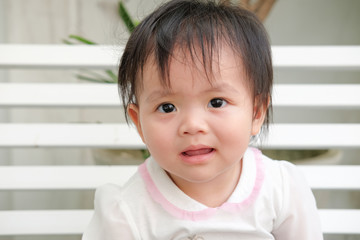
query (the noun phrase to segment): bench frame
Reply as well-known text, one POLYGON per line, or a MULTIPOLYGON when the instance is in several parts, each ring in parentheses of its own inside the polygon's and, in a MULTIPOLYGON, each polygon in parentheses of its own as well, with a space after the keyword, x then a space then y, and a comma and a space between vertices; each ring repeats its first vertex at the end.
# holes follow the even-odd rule
MULTIPOLYGON (((63 148, 61 147, 136 149, 145 147, 135 130, 125 124, 41 123, 7 123, 0 123, 0 148, 63 148)), ((0 166, 0 191, 6 192, 25 191, 70 190, 78 191, 93 190, 102 184, 110 182, 122 184, 136 171, 136 166, 0 166)), ((0 83, 0 108, 8 109, 25 108, 51 108, 55 107, 78 108, 88 108, 99 107, 112 108, 121 106, 116 86, 111 84, 41 83, 0 83)), ((123 47, 102 46, 24 45, 0 44, 0 68, 9 69, 66 69, 89 68, 96 69, 115 68, 123 47)), ((303 148, 337 148, 360 149, 360 123, 344 123, 310 124, 300 123, 298 124, 273 124, 270 129, 269 138, 263 147, 268 148, 296 149, 303 148)), ((33 235, 80 235, 89 221, 93 209, 16 210, 0 211, 0 236, 33 235)), ((360 84, 343 84, 278 84, 274 86, 274 108, 291 107, 300 109, 341 109, 358 111, 360 107, 360 84)), ((349 70, 360 69, 360 46, 337 47, 333 46, 309 46, 279 47, 273 46, 274 67, 294 69, 318 68, 327 69, 333 68, 349 70)), ((360 190, 360 166, 351 165, 345 166, 333 165, 331 166, 300 166, 311 187, 315 189, 336 190, 360 190)), ((360 234, 360 209, 319 209, 325 234, 360 234)))

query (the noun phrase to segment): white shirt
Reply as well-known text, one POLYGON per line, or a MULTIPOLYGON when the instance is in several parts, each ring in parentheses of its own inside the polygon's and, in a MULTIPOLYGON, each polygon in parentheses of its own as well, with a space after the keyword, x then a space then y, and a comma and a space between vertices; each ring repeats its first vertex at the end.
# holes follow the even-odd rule
POLYGON ((256 149, 249 148, 244 155, 242 173, 236 188, 230 198, 222 206, 215 208, 210 208, 192 199, 180 190, 171 180, 163 169, 158 165, 154 159, 150 158, 141 166, 136 174, 122 187, 114 185, 106 185, 101 187, 96 191, 95 200, 95 211, 91 221, 83 236, 83 240, 130 239, 140 239, 144 240, 159 239, 191 239, 220 240, 242 239, 253 240, 257 239, 298 240, 314 240, 323 239, 318 215, 314 198, 302 175, 298 171, 295 166, 287 162, 272 160, 263 155, 256 149))

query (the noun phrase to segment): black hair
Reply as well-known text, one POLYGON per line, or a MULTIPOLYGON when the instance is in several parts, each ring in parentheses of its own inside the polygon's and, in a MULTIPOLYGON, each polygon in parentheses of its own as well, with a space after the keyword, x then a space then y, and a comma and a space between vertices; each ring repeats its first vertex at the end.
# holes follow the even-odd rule
POLYGON ((169 74, 169 68, 171 57, 175 48, 180 47, 184 52, 188 52, 192 58, 201 59, 207 75, 211 74, 213 58, 219 49, 220 44, 227 44, 241 60, 246 73, 249 86, 252 91, 253 98, 259 107, 268 104, 266 115, 263 127, 268 128, 271 114, 271 96, 273 77, 271 54, 271 49, 267 33, 263 25, 253 13, 243 8, 230 4, 226 1, 198 0, 172 0, 161 6, 144 19, 134 30, 129 39, 125 48, 120 62, 118 80, 120 94, 124 104, 126 120, 128 121, 127 108, 128 104, 137 103, 136 96, 142 85, 141 79, 144 67, 150 57, 152 57, 161 75, 164 85, 170 87, 169 74))

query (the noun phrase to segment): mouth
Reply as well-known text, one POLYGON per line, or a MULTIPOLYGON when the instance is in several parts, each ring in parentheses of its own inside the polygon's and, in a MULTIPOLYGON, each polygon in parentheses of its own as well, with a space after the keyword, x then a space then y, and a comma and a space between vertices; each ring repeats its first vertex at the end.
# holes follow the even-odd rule
POLYGON ((182 160, 187 164, 192 164, 190 165, 197 164, 203 164, 207 162, 211 159, 212 159, 213 155, 214 154, 216 150, 213 148, 206 146, 200 145, 196 145, 198 146, 192 146, 184 150, 180 155, 182 160))
POLYGON ((210 153, 214 151, 214 148, 198 148, 200 149, 188 150, 187 150, 181 153, 184 156, 192 157, 194 156, 205 155, 210 153))

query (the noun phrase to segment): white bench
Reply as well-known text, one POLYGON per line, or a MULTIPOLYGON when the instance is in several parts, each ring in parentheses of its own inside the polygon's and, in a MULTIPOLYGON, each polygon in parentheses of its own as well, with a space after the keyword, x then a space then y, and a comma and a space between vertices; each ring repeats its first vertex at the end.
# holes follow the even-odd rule
MULTIPOLYGON (((40 123, 16 123, 6 122, 0 124, 0 148, 43 148, 80 147, 136 149, 144 147, 135 130, 124 124, 40 123)), ((97 166, 0 166, 0 191, 67 190, 93 190, 98 186, 107 182, 124 183, 136 170, 136 166, 97 166)), ((0 83, 0 108, 65 107, 77 108, 90 107, 118 108, 120 103, 115 84, 34 83, 0 83)), ((46 45, 0 45, 0 68, 83 68, 87 67, 101 69, 113 67, 117 64, 121 49, 107 46, 68 46, 46 45)), ((275 124, 271 126, 268 140, 263 147, 276 149, 319 148, 349 148, 360 149, 360 123, 319 123, 313 124, 301 123, 275 124)), ((91 216, 93 209, 41 210, 14 210, 0 211, 0 236, 35 235, 81 235, 91 216)), ((305 108, 349 109, 360 112, 360 84, 343 84, 338 84, 279 84, 274 86, 274 108, 295 107, 300 111, 305 108)), ((273 47, 274 68, 323 68, 360 69, 360 46, 351 47, 273 47)), ((334 166, 300 166, 313 189, 350 190, 360 191, 360 166, 332 165, 334 166)), ((360 209, 319 209, 325 234, 360 234, 360 209)))

